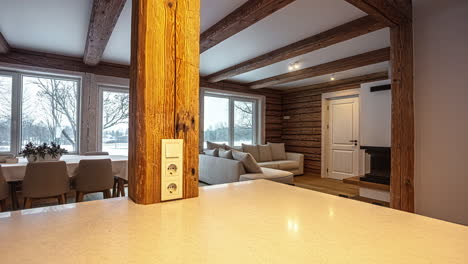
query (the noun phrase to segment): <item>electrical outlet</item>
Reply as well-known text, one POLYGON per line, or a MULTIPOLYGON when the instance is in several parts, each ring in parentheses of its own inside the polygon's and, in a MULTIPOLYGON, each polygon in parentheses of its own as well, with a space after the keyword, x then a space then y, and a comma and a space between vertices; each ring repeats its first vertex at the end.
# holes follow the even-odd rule
POLYGON ((166 201, 170 200, 179 199, 183 197, 183 139, 162 139, 162 149, 161 153, 162 155, 161 170, 162 168, 161 177, 161 201, 166 201))

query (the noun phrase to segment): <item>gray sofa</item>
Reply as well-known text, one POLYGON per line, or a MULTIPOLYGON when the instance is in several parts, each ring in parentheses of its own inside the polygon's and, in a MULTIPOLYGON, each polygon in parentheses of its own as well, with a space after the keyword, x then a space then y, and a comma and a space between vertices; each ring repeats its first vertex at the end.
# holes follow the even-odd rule
POLYGON ((199 180, 208 184, 219 184, 250 180, 262 179, 266 179, 288 184, 294 184, 294 175, 299 175, 303 174, 304 155, 296 153, 286 153, 287 160, 283 160, 264 162, 259 162, 258 165, 262 168, 262 173, 246 173, 244 166, 240 161, 200 154, 199 159, 199 180))

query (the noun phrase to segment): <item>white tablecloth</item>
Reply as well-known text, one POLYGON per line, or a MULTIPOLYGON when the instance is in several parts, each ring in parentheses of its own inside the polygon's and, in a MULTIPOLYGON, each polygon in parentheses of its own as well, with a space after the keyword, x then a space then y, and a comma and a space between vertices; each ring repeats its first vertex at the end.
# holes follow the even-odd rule
MULTIPOLYGON (((128 179, 127 166, 128 156, 119 156, 115 155, 105 156, 88 156, 70 155, 62 156, 61 161, 66 161, 68 173, 70 177, 74 175, 77 168, 80 160, 87 159, 111 159, 112 163, 112 167, 113 175, 126 180, 128 179)), ((25 175, 27 160, 23 158, 19 158, 19 163, 15 164, 1 164, 2 171, 5 178, 7 182, 12 181, 22 181, 25 175)))

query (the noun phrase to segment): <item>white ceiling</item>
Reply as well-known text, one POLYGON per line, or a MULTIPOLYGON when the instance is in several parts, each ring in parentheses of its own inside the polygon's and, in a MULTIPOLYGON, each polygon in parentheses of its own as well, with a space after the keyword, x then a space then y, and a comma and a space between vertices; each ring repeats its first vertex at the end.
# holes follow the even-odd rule
POLYGON ((127 1, 117 22, 113 32, 104 52, 102 57, 103 61, 130 65, 131 35, 131 22, 132 0, 127 0, 127 1))
POLYGON ((51 53, 62 55, 77 56, 83 56, 92 6, 92 0, 4 0, 0 0, 0 30, 8 42, 12 47, 51 53))
POLYGON ((243 82, 249 82, 270 77, 288 72, 288 67, 290 63, 299 62, 300 68, 301 69, 321 64, 356 55, 370 51, 375 50, 389 46, 389 39, 390 35, 388 27, 362 36, 327 47, 314 52, 286 60, 260 69, 242 74, 234 77, 232 80, 243 82))
MULTIPOLYGON (((334 73, 335 80, 340 80, 353 77, 365 75, 367 74, 388 71, 389 67, 389 62, 381 62, 383 63, 378 63, 345 71, 334 73)), ((285 84, 283 84, 272 86, 272 88, 286 90, 289 88, 294 88, 299 87, 316 84, 320 83, 329 82, 332 74, 324 75, 292 82, 285 84)))
MULTIPOLYGON (((287 6, 203 53, 200 58, 200 74, 204 76, 218 71, 329 29, 366 15, 343 0, 297 0, 287 6)), ((92 0, 43 0, 39 1, 25 0, 0 0, 0 30, 12 47, 78 57, 83 56, 92 4, 92 0)), ((302 68, 312 66, 389 46, 389 29, 384 29, 301 56, 234 77, 228 80, 240 82, 250 82, 288 72, 288 63, 299 61, 302 68)), ((103 61, 125 64, 130 64, 131 6, 131 0, 128 0, 118 21, 103 55, 103 61)), ((201 0, 201 31, 204 31, 247 1, 248 0, 201 0)), ((383 63, 343 72, 342 75, 351 77, 383 70, 389 64, 383 63)), ((324 76, 277 86, 277 88, 301 86, 320 82, 329 78, 324 76)))

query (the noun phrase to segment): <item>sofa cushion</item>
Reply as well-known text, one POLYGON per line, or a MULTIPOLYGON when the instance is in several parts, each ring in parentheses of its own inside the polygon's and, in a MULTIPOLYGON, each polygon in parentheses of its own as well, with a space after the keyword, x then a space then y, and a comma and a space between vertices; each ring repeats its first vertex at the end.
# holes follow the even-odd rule
POLYGON ((270 143, 270 142, 266 145, 270 145, 272 153, 272 160, 274 161, 281 160, 285 160, 288 158, 286 157, 285 144, 283 143, 270 143))
POLYGON ((257 148, 258 148, 259 156, 259 162, 267 162, 272 161, 272 155, 271 146, 267 145, 258 145, 257 148))
POLYGON ((225 150, 220 148, 218 153, 218 156, 221 158, 229 159, 233 159, 232 150, 225 150))
POLYGON ((227 145, 225 144, 219 144, 208 141, 207 142, 207 149, 217 149, 219 148, 226 149, 227 145))
POLYGON ((250 153, 256 161, 260 161, 260 157, 257 145, 252 145, 242 144, 242 151, 248 153, 250 153))
POLYGON ((298 161, 288 160, 283 160, 279 161, 275 161, 277 165, 278 165, 280 170, 294 170, 299 168, 299 163, 298 161))
POLYGON ((267 168, 262 168, 262 173, 252 173, 240 175, 239 181, 243 181, 252 180, 263 179, 270 180, 283 183, 290 184, 294 184, 294 178, 293 173, 286 171, 279 170, 267 168))
POLYGON ((233 158, 236 160, 241 161, 244 166, 246 172, 251 173, 261 173, 262 171, 260 167, 257 163, 256 161, 250 153, 241 152, 237 151, 232 151, 233 158))
POLYGON ((271 161, 267 162, 259 162, 258 164, 259 166, 264 168, 279 169, 279 165, 277 161, 271 161))
POLYGON ((203 152, 207 155, 215 157, 218 157, 218 151, 220 150, 216 149, 207 149, 203 152))

